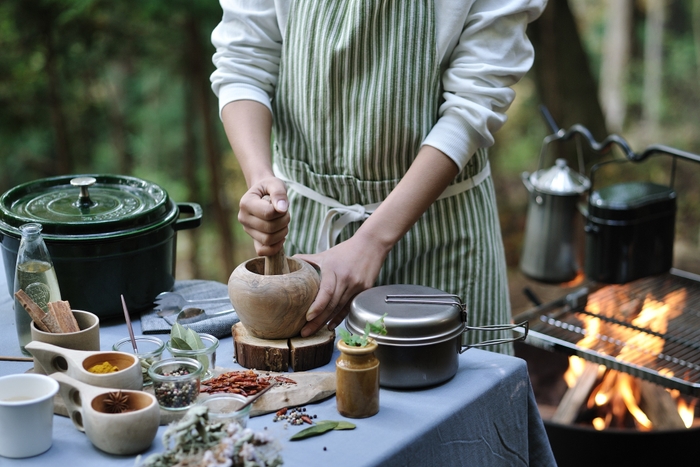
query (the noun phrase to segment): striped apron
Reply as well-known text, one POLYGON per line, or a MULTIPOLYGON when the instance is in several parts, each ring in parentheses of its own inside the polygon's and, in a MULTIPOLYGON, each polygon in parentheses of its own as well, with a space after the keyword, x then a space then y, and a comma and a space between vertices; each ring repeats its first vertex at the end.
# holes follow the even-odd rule
MULTIPOLYGON (((279 80, 273 104, 275 144, 274 159, 277 174, 288 183, 291 221, 285 249, 288 254, 316 252, 351 237, 374 208, 389 194, 409 168, 424 139, 437 120, 441 102, 440 69, 437 53, 433 0, 292 0, 280 65, 279 80)), ((487 151, 479 150, 441 196, 388 254, 376 284, 420 284, 461 296, 467 306, 469 326, 509 323, 510 317, 504 255, 492 180, 489 173, 487 151)), ((465 344, 504 336, 472 331, 465 333, 465 344)), ((510 344, 489 349, 512 353, 510 344)))

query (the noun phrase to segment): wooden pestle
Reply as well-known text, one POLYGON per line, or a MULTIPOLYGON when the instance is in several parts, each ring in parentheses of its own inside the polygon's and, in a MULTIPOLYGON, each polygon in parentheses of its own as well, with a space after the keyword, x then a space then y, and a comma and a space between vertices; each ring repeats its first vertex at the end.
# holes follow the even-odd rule
MULTIPOLYGON (((284 247, 276 253, 270 256, 265 256, 264 275, 274 275, 289 274, 290 272, 287 260, 284 251, 284 247)), ((269 195, 266 195, 262 197, 270 202, 271 202, 269 195)))
POLYGON ((270 256, 265 256, 264 275, 274 275, 289 274, 290 272, 287 260, 283 248, 280 251, 270 256))

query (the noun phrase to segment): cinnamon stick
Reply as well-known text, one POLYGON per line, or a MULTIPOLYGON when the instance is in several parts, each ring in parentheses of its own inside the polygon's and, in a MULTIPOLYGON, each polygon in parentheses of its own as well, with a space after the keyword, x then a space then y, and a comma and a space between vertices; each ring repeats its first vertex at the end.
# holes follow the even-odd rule
POLYGON ((41 320, 44 325, 48 328, 48 332, 55 333, 63 333, 53 314, 49 313, 45 313, 41 320))
POLYGON ((78 332, 80 329, 71 309, 69 302, 65 301, 57 301, 55 302, 49 302, 48 305, 49 311, 60 328, 62 333, 78 332))
POLYGON ((31 298, 27 293, 20 289, 14 295, 33 320, 38 329, 45 332, 51 332, 48 327, 43 321, 46 314, 31 298))

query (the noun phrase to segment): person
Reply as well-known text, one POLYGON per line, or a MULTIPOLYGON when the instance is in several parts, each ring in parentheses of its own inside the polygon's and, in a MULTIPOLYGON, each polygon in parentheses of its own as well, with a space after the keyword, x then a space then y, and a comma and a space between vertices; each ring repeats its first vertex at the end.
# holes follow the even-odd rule
MULTIPOLYGON (((215 70, 211 76, 212 88, 219 100, 221 121, 249 188, 240 200, 239 221, 252 238, 258 255, 268 256, 280 250, 316 265, 321 273, 320 289, 308 312, 302 336, 309 336, 325 325, 335 329, 347 315, 353 297, 372 286, 384 284, 422 284, 461 297, 467 308, 470 325, 501 324, 511 321, 503 245, 487 151, 494 142, 494 134, 506 121, 505 113, 515 97, 511 87, 530 69, 535 55, 525 29, 543 10, 547 0, 221 0, 223 19, 212 32, 215 70)), ((480 341, 494 336, 469 332, 465 340, 480 341)), ((491 349, 511 353, 512 346, 504 345, 491 349)))

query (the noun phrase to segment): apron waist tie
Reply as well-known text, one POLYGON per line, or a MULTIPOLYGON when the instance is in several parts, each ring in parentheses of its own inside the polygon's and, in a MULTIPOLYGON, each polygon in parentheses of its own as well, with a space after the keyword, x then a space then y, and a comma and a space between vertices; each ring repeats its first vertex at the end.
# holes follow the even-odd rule
MULTIPOLYGON (((273 169, 276 176, 285 182, 287 188, 295 191, 305 197, 329 207, 320 230, 315 253, 326 251, 335 245, 342 230, 350 223, 365 220, 378 208, 381 202, 364 205, 355 204, 348 206, 341 203, 334 199, 317 192, 298 182, 289 179, 282 175, 277 165, 273 165, 273 169)), ((490 166, 487 161, 482 170, 472 177, 447 187, 437 199, 444 199, 467 191, 479 185, 491 175, 490 166)))

